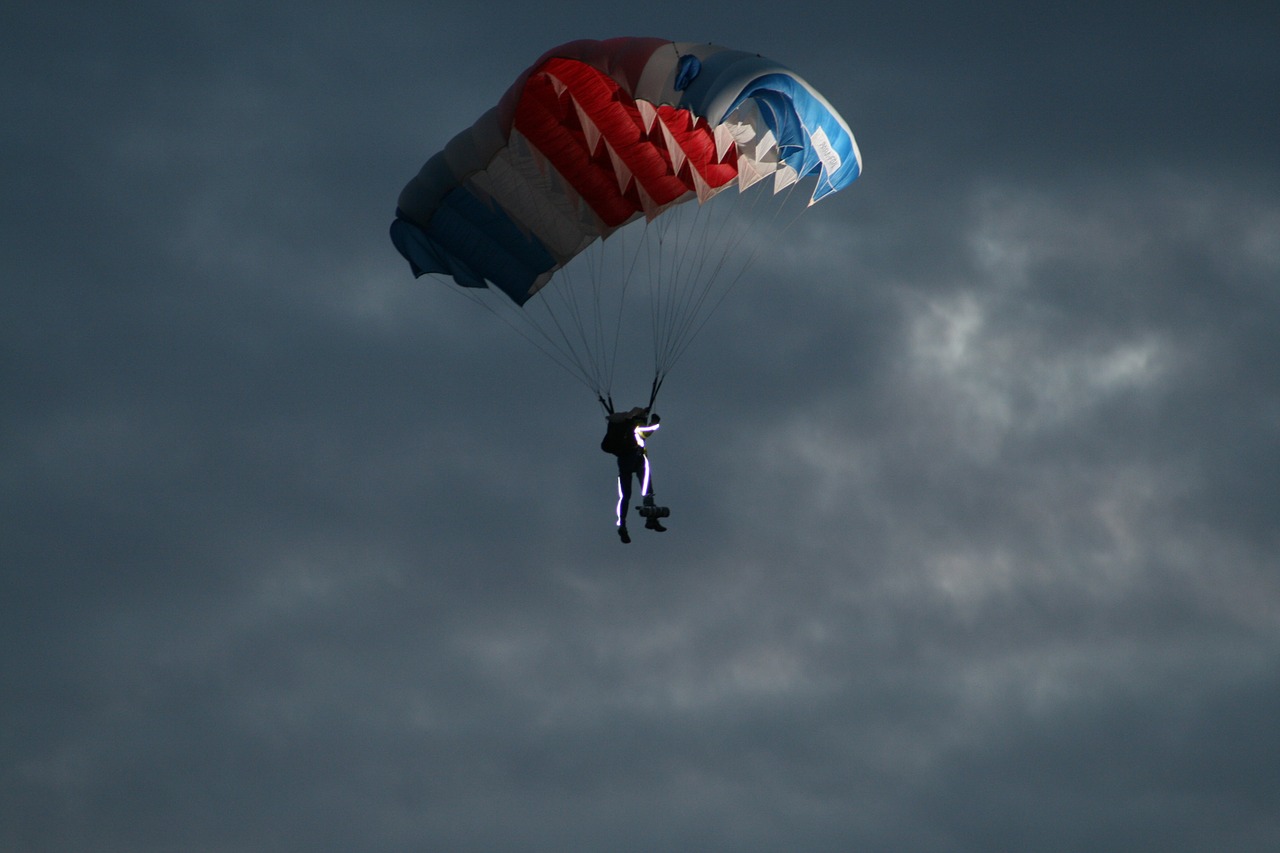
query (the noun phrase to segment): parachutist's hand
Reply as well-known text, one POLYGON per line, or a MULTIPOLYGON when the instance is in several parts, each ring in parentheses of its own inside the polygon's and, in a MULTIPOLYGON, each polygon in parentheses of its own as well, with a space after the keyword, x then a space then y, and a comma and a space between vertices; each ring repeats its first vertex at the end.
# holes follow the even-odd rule
POLYGON ((650 419, 650 425, 658 425, 660 422, 660 416, 655 412, 650 419))

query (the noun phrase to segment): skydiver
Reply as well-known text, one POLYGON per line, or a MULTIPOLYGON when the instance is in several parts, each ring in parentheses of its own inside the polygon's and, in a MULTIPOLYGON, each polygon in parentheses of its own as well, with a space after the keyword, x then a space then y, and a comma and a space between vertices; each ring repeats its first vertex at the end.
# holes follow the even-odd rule
MULTIPOLYGON (((608 428, 601 448, 616 456, 618 469, 618 500, 616 514, 618 535, 625 545, 631 542, 626 523, 632 490, 632 479, 633 475, 641 480, 641 497, 651 504, 653 495, 653 483, 645 445, 647 437, 659 428, 661 418, 655 413, 651 417, 647 408, 637 407, 632 410, 608 415, 608 428)), ((649 517, 645 525, 646 529, 662 532, 668 530, 654 517, 649 517)))

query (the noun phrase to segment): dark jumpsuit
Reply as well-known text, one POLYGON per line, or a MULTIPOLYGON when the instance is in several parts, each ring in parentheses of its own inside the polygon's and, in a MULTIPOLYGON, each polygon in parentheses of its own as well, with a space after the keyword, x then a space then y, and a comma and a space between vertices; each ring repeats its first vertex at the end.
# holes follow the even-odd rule
POLYGON ((653 485, 648 463, 643 444, 644 436, 657 429, 659 425, 645 426, 642 421, 633 428, 632 436, 634 441, 631 449, 625 453, 617 454, 618 474, 618 484, 617 527, 626 527, 626 518, 632 494, 632 476, 638 478, 641 483, 641 495, 652 497, 653 493, 653 485))

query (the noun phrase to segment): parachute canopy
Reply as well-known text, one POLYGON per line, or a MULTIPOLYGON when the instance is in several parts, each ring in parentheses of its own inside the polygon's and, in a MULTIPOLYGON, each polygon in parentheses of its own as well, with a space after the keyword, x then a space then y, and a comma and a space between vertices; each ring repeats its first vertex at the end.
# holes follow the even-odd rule
POLYGON ((741 191, 765 179, 772 180, 775 192, 809 176, 817 179, 809 204, 850 184, 861 173, 861 154, 846 122, 816 90, 788 68, 758 55, 708 44, 680 43, 652 38, 619 38, 602 41, 574 41, 549 51, 522 73, 498 103, 429 160, 402 191, 390 236, 417 276, 443 273, 465 287, 495 286, 522 306, 563 266, 593 243, 638 218, 653 220, 672 207, 695 200, 701 203, 729 187, 741 191))

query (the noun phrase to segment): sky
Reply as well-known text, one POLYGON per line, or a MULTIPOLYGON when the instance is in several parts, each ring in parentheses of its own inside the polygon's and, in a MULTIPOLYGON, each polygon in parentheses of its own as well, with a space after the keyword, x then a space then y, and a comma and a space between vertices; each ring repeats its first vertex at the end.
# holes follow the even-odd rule
POLYGON ((127 2, 113 5, 55 0, 0 10, 0 293, 0 848, 16 851, 1260 851, 1280 848, 1280 59, 1275 11, 1260 3, 909 3, 800 7, 754 3, 127 2), (386 236, 399 190, 427 158, 478 117, 539 54, 565 40, 652 35, 756 51, 796 69, 842 112, 861 144, 865 173, 852 187, 814 206, 746 273, 664 385, 650 459, 670 530, 615 536, 613 461, 596 449, 603 425, 595 399, 524 340, 437 279, 414 279, 386 236))

